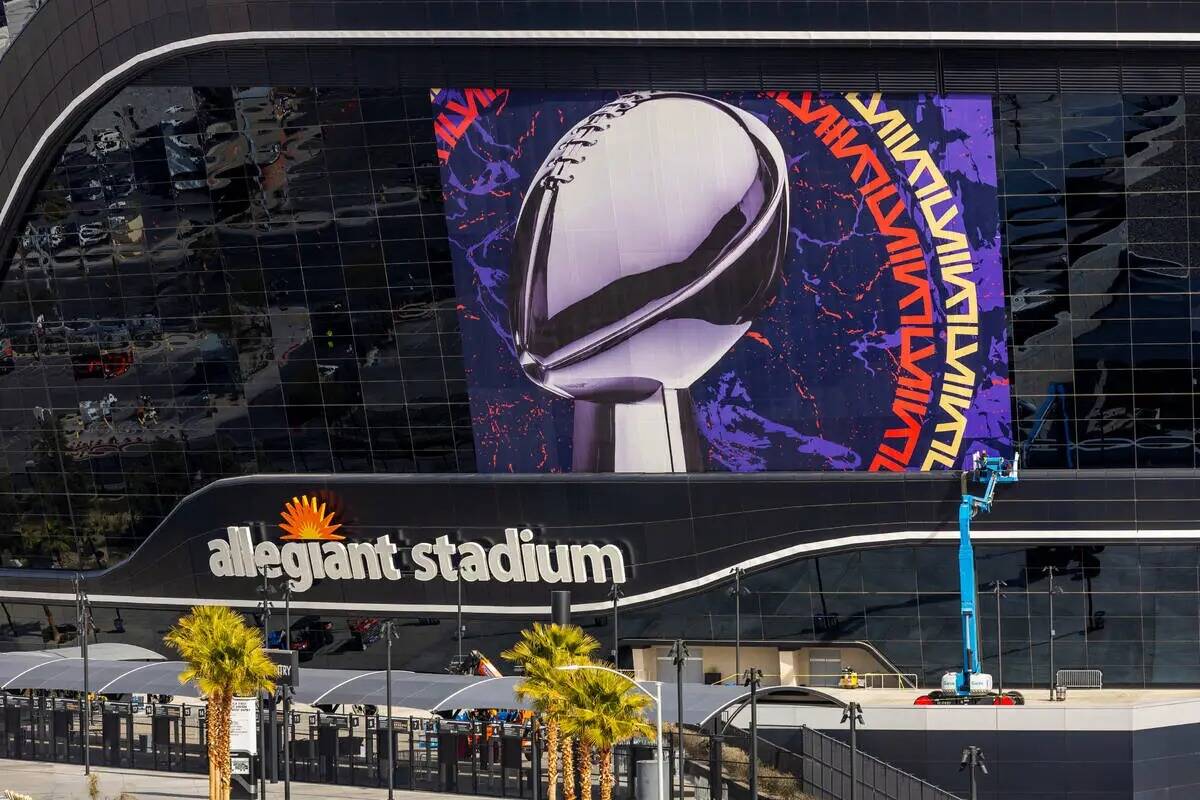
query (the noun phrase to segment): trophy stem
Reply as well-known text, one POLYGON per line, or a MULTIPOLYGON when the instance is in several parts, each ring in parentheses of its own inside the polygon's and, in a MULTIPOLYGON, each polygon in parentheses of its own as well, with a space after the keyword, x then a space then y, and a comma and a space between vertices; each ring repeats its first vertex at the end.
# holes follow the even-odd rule
POLYGON ((701 447, 689 390, 661 389, 646 400, 626 403, 601 403, 576 400, 575 409, 573 450, 573 472, 639 472, 650 473, 702 471, 701 447))

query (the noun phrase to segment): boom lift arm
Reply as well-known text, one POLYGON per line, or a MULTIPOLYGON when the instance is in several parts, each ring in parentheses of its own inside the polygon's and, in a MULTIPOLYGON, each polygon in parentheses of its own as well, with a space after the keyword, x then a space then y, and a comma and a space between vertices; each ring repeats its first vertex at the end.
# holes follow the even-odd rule
MULTIPOLYGON (((982 672, 979 657, 979 627, 976 610, 976 580, 974 552, 971 537, 971 520, 980 512, 990 512, 997 484, 1018 481, 1018 455, 1011 461, 977 452, 972 455, 970 468, 961 474, 961 501, 959 509, 959 525, 960 539, 958 552, 962 646, 962 671, 948 673, 943 677, 941 690, 918 699, 918 704, 938 703, 967 704, 1004 702, 1003 698, 993 692, 991 676, 982 672), (985 485, 982 495, 971 494, 969 485, 972 480, 985 485)), ((1011 693, 1009 702, 1022 702, 1019 694, 1011 693)))

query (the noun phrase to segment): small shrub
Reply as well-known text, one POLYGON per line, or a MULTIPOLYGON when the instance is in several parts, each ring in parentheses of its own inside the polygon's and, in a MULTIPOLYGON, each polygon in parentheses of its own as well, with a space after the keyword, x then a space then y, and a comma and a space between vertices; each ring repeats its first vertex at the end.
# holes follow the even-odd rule
POLYGON ((13 790, 3 790, 2 794, 5 800, 33 800, 32 796, 19 793, 13 790))

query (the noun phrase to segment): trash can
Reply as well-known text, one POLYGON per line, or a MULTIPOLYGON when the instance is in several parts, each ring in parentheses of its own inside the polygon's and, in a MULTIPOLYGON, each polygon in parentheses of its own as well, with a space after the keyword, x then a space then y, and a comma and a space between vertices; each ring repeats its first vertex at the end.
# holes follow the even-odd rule
POLYGON ((656 760, 637 761, 635 793, 636 800, 669 800, 661 795, 661 786, 658 769, 659 765, 656 760))

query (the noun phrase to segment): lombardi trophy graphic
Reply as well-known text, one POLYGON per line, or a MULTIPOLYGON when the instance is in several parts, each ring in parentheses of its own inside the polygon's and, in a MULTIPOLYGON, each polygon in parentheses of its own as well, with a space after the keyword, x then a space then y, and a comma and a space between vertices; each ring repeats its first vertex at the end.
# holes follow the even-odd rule
POLYGON ((700 444, 689 388, 746 333, 755 314, 765 305, 780 269, 788 228, 787 166, 781 144, 765 124, 745 111, 711 98, 679 92, 642 92, 623 95, 584 118, 562 137, 533 178, 517 220, 510 288, 511 324, 519 361, 530 380, 574 402, 574 471, 679 472, 702 470, 700 444))

